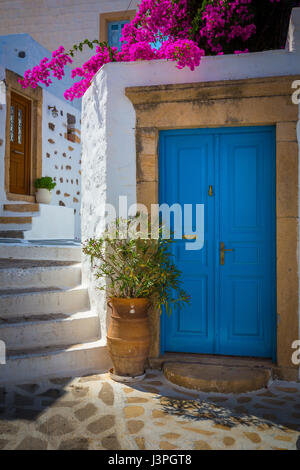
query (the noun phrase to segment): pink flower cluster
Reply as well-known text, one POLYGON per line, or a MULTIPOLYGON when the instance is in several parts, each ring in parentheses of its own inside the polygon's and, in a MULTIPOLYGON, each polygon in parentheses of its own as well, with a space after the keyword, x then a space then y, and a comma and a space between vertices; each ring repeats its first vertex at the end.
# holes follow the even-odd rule
MULTIPOLYGON (((65 98, 71 101, 75 98, 81 98, 89 87, 92 79, 97 72, 104 64, 114 61, 128 61, 166 59, 176 61, 179 70, 187 66, 192 70, 199 65, 202 57, 206 54, 225 54, 224 45, 228 45, 236 39, 245 42, 255 33, 256 29, 250 7, 253 0, 208 0, 201 13, 200 27, 194 38, 192 31, 192 18, 190 17, 189 0, 141 0, 138 11, 134 19, 123 28, 121 41, 122 45, 120 53, 116 48, 111 48, 105 45, 97 46, 95 55, 81 66, 72 70, 72 78, 80 77, 80 81, 76 82, 64 94, 65 98), (160 46, 159 50, 154 46, 159 40, 160 46)), ((51 74, 60 80, 64 75, 64 67, 74 61, 61 45, 52 55, 52 59, 45 58, 31 70, 25 71, 24 80, 20 81, 25 89, 30 85, 33 89, 40 83, 50 86, 51 82, 51 74)), ((235 51, 235 53, 247 53, 248 49, 242 51, 235 51)), ((271 4, 281 0, 270 0, 271 4)))
POLYGON ((83 78, 79 82, 75 82, 70 89, 65 91, 64 96, 67 100, 73 101, 74 98, 81 98, 89 87, 92 79, 96 73, 103 65, 116 59, 117 53, 118 52, 117 48, 111 48, 110 50, 106 47, 101 48, 100 46, 96 46, 96 54, 90 58, 87 62, 85 62, 81 68, 79 67, 72 70, 71 75, 72 78, 79 77, 83 78))
POLYGON ((202 16, 202 21, 203 25, 199 32, 199 42, 204 44, 207 53, 219 54, 224 52, 223 43, 228 44, 235 39, 239 39, 244 42, 248 40, 256 31, 255 24, 252 23, 253 17, 249 9, 253 0, 233 0, 229 1, 221 0, 210 0, 210 3, 207 4, 202 16))
POLYGON ((197 44, 194 41, 186 39, 179 39, 172 41, 165 41, 162 45, 159 52, 161 58, 173 60, 177 61, 177 68, 181 69, 187 66, 192 70, 201 63, 201 57, 205 55, 205 51, 199 48, 197 44))
POLYGON ((59 80, 60 80, 65 76, 64 69, 67 64, 71 64, 73 62, 69 55, 65 53, 65 50, 63 46, 60 46, 57 50, 53 51, 51 59, 43 58, 39 65, 35 66, 32 70, 27 70, 24 75, 24 80, 20 80, 20 82, 24 88, 30 87, 35 88, 38 86, 38 83, 42 83, 48 87, 52 82, 50 78, 52 70, 53 76, 59 80))

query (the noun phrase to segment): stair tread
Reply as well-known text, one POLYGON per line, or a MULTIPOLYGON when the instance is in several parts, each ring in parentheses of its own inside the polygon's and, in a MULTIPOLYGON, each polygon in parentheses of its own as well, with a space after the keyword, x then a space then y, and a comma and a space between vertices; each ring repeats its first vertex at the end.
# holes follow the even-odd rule
POLYGON ((23 294, 37 293, 50 292, 64 291, 64 289, 56 288, 52 287, 48 286, 50 287, 46 287, 38 288, 40 287, 28 288, 20 288, 4 289, 0 289, 0 297, 5 296, 11 295, 12 296, 23 294))
POLYGON ((82 253, 80 244, 73 241, 60 240, 60 241, 55 240, 29 241, 24 242, 15 240, 11 241, 4 240, 0 242, 0 258, 3 259, 41 260, 68 261, 72 261, 80 263, 82 258, 82 253))
POLYGON ((0 224, 31 224, 32 222, 32 217, 30 216, 0 216, 0 224))
POLYGON ((23 351, 17 350, 7 350, 7 360, 11 360, 29 357, 27 358, 34 357, 43 356, 52 354, 52 355, 67 351, 74 351, 84 349, 90 349, 104 346, 103 340, 94 340, 89 342, 73 344, 64 344, 56 346, 40 347, 36 348, 24 349, 23 351))
POLYGON ((35 212, 39 211, 39 205, 38 203, 34 203, 22 204, 14 203, 16 204, 4 204, 3 208, 5 212, 6 211, 14 212, 18 213, 35 212))
POLYGON ((61 293, 79 291, 85 290, 87 289, 82 286, 77 286, 73 288, 60 288, 54 287, 48 286, 50 287, 44 287, 38 288, 40 287, 26 288, 20 288, 4 289, 0 289, 0 299, 6 297, 13 297, 31 294, 52 293, 61 293))
POLYGON ((24 238, 24 231, 26 230, 20 231, 14 229, 10 230, 0 231, 0 240, 3 239, 3 240, 12 239, 18 239, 23 240, 24 238))
POLYGON ((17 327, 23 324, 42 324, 63 321, 75 319, 88 318, 97 318, 97 314, 89 310, 85 310, 72 313, 56 313, 52 314, 30 315, 25 315, 22 317, 11 317, 7 319, 0 319, 0 329, 2 328, 15 326, 17 327))
POLYGON ((67 267, 65 268, 79 266, 81 264, 76 261, 65 261, 43 260, 34 260, 26 259, 22 260, 8 259, 0 259, 0 270, 25 269, 45 267, 62 268, 67 267))

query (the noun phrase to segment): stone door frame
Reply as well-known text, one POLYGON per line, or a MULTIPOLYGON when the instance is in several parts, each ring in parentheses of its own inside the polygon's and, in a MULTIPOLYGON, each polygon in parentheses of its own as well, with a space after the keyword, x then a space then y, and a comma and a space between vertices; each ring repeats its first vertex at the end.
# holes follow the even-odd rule
MULTIPOLYGON (((298 379, 298 367, 292 364, 291 359, 293 351, 291 347, 292 343, 299 338, 299 305, 298 244, 298 156, 299 152, 297 138, 298 106, 292 103, 292 82, 300 79, 299 75, 238 80, 168 85, 132 87, 126 88, 125 94, 132 102, 136 112, 136 138, 137 202, 145 205, 149 208, 152 203, 158 203, 158 184, 159 180, 158 167, 158 147, 159 131, 168 129, 230 127, 245 126, 261 126, 272 125, 276 126, 276 218, 277 232, 276 237, 277 255, 277 368, 281 378, 298 379)), ((153 342, 150 357, 160 357, 160 320, 158 312, 152 312, 151 319, 153 342)))
POLYGON ((41 87, 23 89, 18 80, 24 78, 13 71, 6 69, 6 76, 5 80, 6 86, 6 108, 7 112, 6 117, 5 157, 5 179, 4 184, 7 200, 18 201, 35 202, 35 195, 34 180, 42 176, 42 117, 43 91, 41 87), (30 189, 28 195, 16 194, 10 193, 9 184, 10 147, 10 117, 11 95, 12 91, 20 95, 31 101, 31 160, 30 189))

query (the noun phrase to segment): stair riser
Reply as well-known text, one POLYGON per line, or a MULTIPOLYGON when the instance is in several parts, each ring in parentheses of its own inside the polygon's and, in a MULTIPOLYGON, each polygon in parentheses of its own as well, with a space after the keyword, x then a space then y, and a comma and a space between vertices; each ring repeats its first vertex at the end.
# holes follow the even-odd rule
POLYGON ((22 269, 0 270, 0 289, 17 288, 43 288, 48 287, 65 289, 75 287, 81 284, 81 266, 75 267, 70 267, 52 268, 46 267, 42 268, 22 269))
POLYGON ((6 365, 0 365, 0 383, 29 383, 33 380, 51 377, 56 377, 63 376, 68 377, 73 376, 73 377, 85 375, 98 372, 99 373, 106 372, 111 366, 111 361, 105 346, 98 346, 100 347, 85 348, 78 350, 61 351, 57 353, 51 353, 40 356, 32 356, 16 359, 8 359, 6 365))
POLYGON ((83 289, 74 290, 59 292, 45 292, 4 296, 0 297, 0 318, 7 319, 16 317, 21 318, 25 316, 46 314, 65 313, 72 313, 89 310, 89 302, 87 290, 83 289))
POLYGON ((97 340, 99 333, 99 320, 97 316, 84 316, 81 318, 77 318, 65 320, 57 320, 34 323, 22 323, 6 326, 0 326, 0 340, 5 342, 7 350, 13 350, 17 351, 36 348, 46 346, 58 346, 62 344, 77 344, 97 340))
POLYGON ((0 258, 9 259, 9 258, 16 259, 48 260, 61 261, 74 261, 81 262, 81 247, 68 247, 46 246, 37 246, 15 245, 10 245, 4 244, 0 246, 0 258))
POLYGON ((1 238, 6 239, 18 239, 23 240, 24 238, 24 232, 22 231, 0 231, 0 240, 1 238))

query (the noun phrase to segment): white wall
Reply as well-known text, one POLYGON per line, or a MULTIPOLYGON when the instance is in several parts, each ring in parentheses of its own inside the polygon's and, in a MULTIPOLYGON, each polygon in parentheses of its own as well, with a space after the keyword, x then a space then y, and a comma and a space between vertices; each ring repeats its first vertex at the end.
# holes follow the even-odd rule
MULTIPOLYGON (((75 237, 80 239, 81 228, 80 215, 81 191, 81 143, 68 141, 65 137, 67 130, 67 113, 72 114, 76 119, 75 127, 80 131, 81 127, 80 121, 81 117, 80 111, 71 106, 67 101, 63 101, 47 91, 43 90, 43 97, 42 136, 42 172, 43 176, 50 176, 54 178, 56 186, 52 192, 52 205, 60 205, 73 208, 75 216, 75 237), (47 106, 55 106, 59 112, 58 117, 54 118, 47 106), (49 123, 55 126, 54 131, 49 128, 49 123)), ((81 135, 76 134, 80 139, 81 135)))
MULTIPOLYGON (((130 101, 125 95, 125 88, 131 86, 140 86, 168 84, 206 82, 222 80, 230 80, 300 74, 300 42, 290 41, 292 53, 289 49, 248 54, 207 57, 202 60, 200 66, 192 72, 188 69, 178 70, 174 62, 162 61, 142 61, 127 63, 108 63, 98 72, 83 99, 82 132, 82 236, 83 240, 100 233, 105 219, 100 214, 96 215, 99 201, 104 199, 108 203, 116 204, 119 195, 126 195, 130 204, 136 201, 136 160, 135 137, 135 111, 130 101)), ((103 295, 96 292, 89 263, 84 259, 83 273, 84 281, 89 287, 92 304, 100 315, 104 334, 106 313, 103 295)), ((300 8, 293 13, 293 27, 300 31, 300 8)))
POLYGON ((4 76, 3 77, 4 72, 2 68, 2 71, 0 65, 0 179, 0 201, 4 200, 6 196, 5 194, 4 185, 5 165, 4 161, 5 157, 5 144, 6 122, 6 89, 5 84, 3 80, 4 76))
MULTIPOLYGON (((43 95, 42 131, 42 175, 53 177, 57 185, 52 192, 52 205, 62 205, 73 209, 75 216, 75 237, 80 239, 81 233, 80 211, 81 195, 81 143, 71 142, 65 138, 67 118, 67 112, 76 116, 76 128, 80 130, 80 122, 81 112, 48 92, 44 90, 43 95), (54 106, 59 110, 59 117, 53 119, 47 105, 54 106), (53 132, 49 127, 49 123, 54 124, 55 128, 53 132)), ((6 113, 6 89, 4 81, 0 81, 0 187, 0 203, 8 202, 4 188, 5 169, 4 165, 5 143, 6 113)))
MULTIPOLYGON (((42 139, 42 176, 52 176, 58 184, 54 190, 51 205, 63 205, 73 209, 75 214, 75 237, 80 239, 81 233, 80 227, 81 179, 81 143, 68 141, 65 137, 67 130, 67 113, 76 117, 75 127, 79 132, 75 133, 80 140, 81 118, 81 100, 76 100, 72 103, 68 102, 63 95, 64 90, 71 86, 70 70, 66 70, 66 77, 62 81, 54 80, 50 88, 43 86, 42 139), (54 119, 47 106, 55 106, 59 112, 59 116, 54 119), (49 123, 55 126, 54 131, 49 127, 49 123)), ((5 69, 12 70, 22 76, 26 69, 30 68, 39 63, 44 56, 50 56, 48 51, 26 34, 7 36, 0 36, 0 137, 3 141, 0 145, 0 203, 7 201, 4 189, 4 163, 5 141, 6 108, 5 69), (18 52, 22 50, 26 53, 24 58, 18 57, 18 52)))
MULTIPOLYGON (((132 10, 136 8, 137 2, 136 0, 113 0, 0 0, 0 34, 4 35, 8 34, 27 33, 49 50, 53 50, 62 45, 68 50, 75 44, 87 38, 91 40, 98 39, 100 35, 99 28, 100 22, 99 17, 100 13, 115 11, 124 11, 128 9, 132 10)), ((75 59, 75 65, 78 66, 82 64, 90 57, 91 53, 88 47, 83 53, 78 55, 75 59)))

